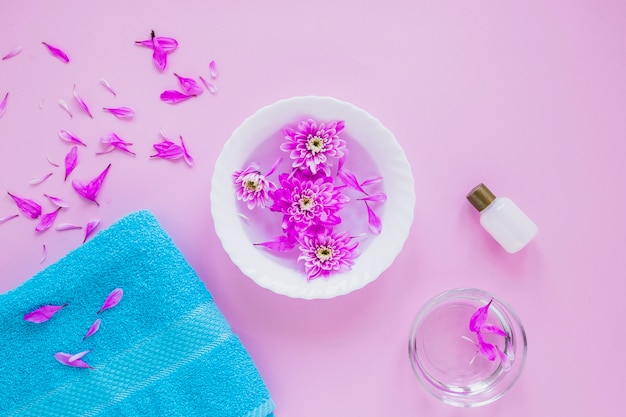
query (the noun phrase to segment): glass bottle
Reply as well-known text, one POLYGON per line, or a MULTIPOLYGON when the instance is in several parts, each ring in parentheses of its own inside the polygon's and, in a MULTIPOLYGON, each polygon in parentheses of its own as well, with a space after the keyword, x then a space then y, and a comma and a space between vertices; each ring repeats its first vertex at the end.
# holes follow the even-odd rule
POLYGON ((506 197, 496 197, 485 185, 481 183, 469 192, 467 198, 470 202, 480 213, 480 223, 487 231, 507 252, 512 253, 518 252, 532 240, 536 235, 538 231, 538 227, 521 210, 513 201, 506 197))

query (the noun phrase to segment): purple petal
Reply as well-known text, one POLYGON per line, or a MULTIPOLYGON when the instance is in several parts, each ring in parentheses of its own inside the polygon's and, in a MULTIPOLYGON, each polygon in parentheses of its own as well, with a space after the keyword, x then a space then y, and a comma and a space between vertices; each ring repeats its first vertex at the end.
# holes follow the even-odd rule
POLYGON ((95 203, 99 206, 99 204, 96 200, 98 194, 109 170, 112 164, 109 164, 99 175, 99 176, 91 180, 89 183, 85 184, 77 180, 72 180, 72 185, 76 192, 82 197, 95 203))
POLYGON ((375 202, 384 202, 388 199, 387 198, 386 194, 381 192, 377 192, 362 198, 358 198, 357 200, 375 202))
POLYGON ((78 148, 75 144, 70 150, 65 157, 65 177, 64 181, 66 181, 71 172, 76 168, 78 161, 78 148))
POLYGON ((153 61, 156 68, 161 72, 165 70, 167 62, 167 54, 164 48, 160 45, 160 41, 154 37, 154 32, 152 32, 153 54, 153 61))
POLYGON ((365 190, 361 186, 355 174, 350 171, 346 169, 340 169, 337 174, 344 184, 350 188, 354 189, 363 193, 363 194, 367 194, 365 190))
POLYGON ((281 157, 279 157, 270 168, 270 169, 265 175, 265 177, 269 177, 270 175, 274 173, 277 168, 283 160, 283 158, 281 157))
POLYGON ((34 323, 42 323, 47 321, 55 315, 59 311, 68 305, 67 303, 61 306, 55 305, 45 305, 34 310, 24 315, 24 320, 34 323))
POLYGON ((6 112, 7 101, 8 99, 9 93, 7 92, 4 97, 2 101, 0 103, 0 118, 2 118, 6 112))
POLYGON ((86 147, 87 145, 80 139, 67 130, 63 129, 59 131, 59 138, 64 141, 71 143, 74 143, 79 144, 86 147))
POLYGON ((214 60, 212 60, 209 64, 209 68, 210 74, 213 79, 216 79, 218 76, 218 72, 216 64, 214 60))
POLYGON ((66 231, 71 230, 82 229, 82 226, 70 224, 68 223, 62 223, 58 225, 54 228, 58 231, 66 231))
POLYGON ((160 96, 161 100, 170 104, 175 104, 189 99, 195 96, 185 94, 176 90, 167 90, 162 92, 160 96))
POLYGON ((480 333, 477 333, 478 341, 478 348, 481 355, 490 361, 494 361, 497 355, 496 351, 496 347, 494 345, 487 342, 483 339, 480 333))
POLYGON ((102 85, 114 96, 116 96, 117 95, 113 88, 111 86, 105 79, 101 79, 100 81, 101 85, 102 85))
POLYGON ((191 95, 199 95, 203 93, 203 89, 195 80, 191 78, 183 77, 175 73, 174 74, 178 80, 184 93, 191 95))
POLYGON ((19 217, 18 213, 13 215, 10 215, 0 218, 0 224, 6 223, 7 222, 15 218, 19 217))
POLYGON ((94 220, 89 222, 88 222, 85 229, 85 234, 84 238, 83 243, 94 233, 98 226, 99 226, 100 222, 99 220, 94 220))
POLYGON ((15 196, 10 193, 8 193, 13 199, 17 205, 18 209, 26 216, 30 218, 34 219, 38 218, 41 214, 42 209, 40 205, 36 202, 32 200, 28 199, 23 199, 19 197, 15 196))
POLYGON ((288 251, 294 248, 297 243, 296 239, 289 235, 282 235, 266 241, 259 243, 255 243, 254 246, 260 246, 272 251, 283 252, 288 251))
POLYGON ((53 355, 57 361, 64 365, 72 367, 84 368, 88 368, 92 369, 94 368, 86 363, 81 359, 76 359, 70 362, 70 358, 74 358, 74 355, 62 352, 58 352, 53 355))
POLYGON ((379 177, 375 177, 364 180, 360 185, 363 187, 374 184, 379 183, 383 180, 382 176, 377 176, 379 177))
POLYGON ((108 148, 101 152, 96 153, 101 154, 108 153, 115 149, 118 149, 124 152, 135 156, 136 154, 127 148, 133 144, 124 140, 114 133, 110 133, 100 138, 100 141, 102 144, 109 145, 108 148))
POLYGON ((217 89, 215 85, 212 83, 211 83, 201 76, 199 78, 204 85, 211 94, 214 95, 217 93, 217 89))
POLYGON ((68 106, 64 100, 63 99, 59 99, 58 103, 66 112, 70 117, 71 118, 73 118, 73 115, 70 110, 68 106))
POLYGON ((84 351, 75 354, 68 358, 68 362, 74 362, 77 360, 82 358, 92 351, 91 350, 91 349, 84 351))
POLYGON ((181 147, 183 151, 183 155, 186 163, 190 166, 194 166, 194 160, 190 153, 188 151, 185 144, 182 136, 179 136, 181 143, 181 147))
POLYGON ((112 114, 119 119, 131 119, 135 117, 135 113, 134 110, 128 107, 119 107, 117 108, 103 108, 103 110, 107 111, 112 114))
MULTIPOLYGON (((175 38, 167 37, 154 37, 162 48, 167 53, 173 52, 178 47, 178 43, 175 38)), ((146 39, 148 40, 136 41, 135 42, 137 45, 146 47, 153 48, 153 39, 146 39)))
POLYGON ((67 208, 69 206, 65 201, 58 197, 53 196, 46 194, 43 195, 48 198, 52 203, 59 207, 67 208))
POLYGON ((482 325, 481 330, 507 338, 508 338, 508 336, 506 332, 502 329, 496 326, 486 324, 488 325, 482 325))
POLYGON ((47 254, 47 249, 45 244, 43 244, 42 247, 42 258, 41 258, 39 263, 41 264, 46 260, 47 254))
POLYGON ((6 60, 15 56, 19 54, 22 50, 23 49, 22 46, 17 46, 17 47, 3 57, 2 56, 2 60, 6 60))
POLYGON ((382 230, 382 224, 381 220, 376 214, 369 206, 366 201, 365 203, 367 208, 368 218, 369 229, 375 234, 380 234, 382 230))
POLYGON ((509 357, 503 352, 502 352, 498 346, 495 346, 495 350, 501 362, 502 367, 504 372, 506 372, 510 371, 511 367, 511 362, 509 357))
POLYGON ((57 58, 65 63, 69 63, 69 57, 60 49, 49 44, 45 42, 41 43, 46 46, 51 54, 57 58))
POLYGON ((34 180, 32 180, 28 183, 31 185, 38 185, 42 183, 48 179, 49 177, 53 175, 53 173, 51 172, 42 177, 34 180))
POLYGON ((97 332, 99 328, 101 323, 101 319, 98 318, 90 327, 87 332, 83 338, 83 341, 97 332))
POLYGON ((116 288, 108 295, 104 303, 100 309, 97 313, 98 314, 107 309, 114 307, 119 303, 123 296, 123 290, 120 288, 116 288))
POLYGON ((59 167, 60 165, 52 161, 49 156, 47 156, 47 160, 51 165, 55 167, 59 167))
POLYGON ((488 310, 493 300, 490 300, 488 304, 477 309, 470 319, 469 326, 470 331, 475 332, 480 332, 485 323, 487 319, 488 314, 488 310))
POLYGON ((152 158, 158 158, 174 160, 183 157, 185 152, 182 147, 168 140, 165 140, 161 142, 154 144, 153 147, 157 152, 156 154, 149 156, 152 158))
POLYGON ((61 210, 61 207, 58 207, 55 211, 48 213, 44 214, 35 229, 38 232, 42 232, 50 228, 52 225, 58 214, 59 210, 61 210))
POLYGON ((76 90, 76 85, 74 85, 73 91, 73 95, 78 104, 82 107, 85 112, 93 119, 93 116, 84 100, 79 96, 76 90))

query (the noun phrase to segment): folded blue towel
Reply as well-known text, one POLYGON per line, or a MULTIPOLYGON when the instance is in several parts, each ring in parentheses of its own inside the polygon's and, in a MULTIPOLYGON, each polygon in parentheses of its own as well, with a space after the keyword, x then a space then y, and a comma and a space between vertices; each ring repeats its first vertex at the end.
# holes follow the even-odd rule
POLYGON ((151 213, 140 211, 127 216, 14 290, 0 296, 0 415, 21 417, 70 416, 140 416, 265 417, 273 415, 274 405, 255 365, 215 304, 210 294, 151 213), (60 305, 69 304, 44 323, 36 324, 22 320, 25 314, 43 305, 60 305), (57 362, 53 356, 57 352, 76 353, 93 349, 82 359, 94 369, 69 367, 57 362), (111 291, 116 288, 124 289, 123 298, 117 306, 96 314, 111 291), (83 337, 96 318, 102 319, 99 331, 84 341, 83 337))

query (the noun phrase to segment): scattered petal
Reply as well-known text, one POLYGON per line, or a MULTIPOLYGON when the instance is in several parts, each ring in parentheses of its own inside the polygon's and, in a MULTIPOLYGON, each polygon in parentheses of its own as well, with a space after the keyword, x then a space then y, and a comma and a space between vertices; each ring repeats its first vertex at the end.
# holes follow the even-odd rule
POLYGON ((34 323, 42 323, 47 321, 55 315, 59 311, 68 305, 67 303, 63 305, 45 305, 40 307, 35 310, 24 315, 24 320, 34 323))
POLYGON ((62 352, 58 352, 53 355, 57 361, 64 365, 72 367, 84 368, 88 368, 93 369, 93 367, 84 362, 82 359, 76 359, 70 362, 70 360, 74 355, 62 352))
POLYGON ((381 182, 383 178, 382 176, 377 176, 379 177, 375 177, 368 179, 365 180, 360 184, 362 188, 363 187, 370 185, 379 183, 381 182))
POLYGON ((294 236, 284 234, 264 242, 259 243, 255 243, 254 246, 260 246, 265 248, 271 251, 282 252, 288 251, 292 249, 296 246, 297 242, 294 236))
POLYGON ((154 30, 151 34, 153 46, 153 62, 155 66, 158 70, 162 72, 165 70, 167 62, 167 54, 164 48, 160 45, 160 41, 155 37, 154 30))
POLYGON ((49 156, 47 156, 47 160, 51 165, 55 167, 59 167, 60 165, 52 161, 49 156))
POLYGON ((95 203, 99 206, 99 204, 96 200, 98 194, 109 170, 112 164, 109 164, 99 175, 99 176, 93 179, 86 184, 82 183, 81 181, 75 180, 72 181, 72 185, 76 192, 82 197, 95 203))
POLYGON ((59 131, 59 138, 66 142, 79 144, 86 147, 87 145, 80 139, 67 130, 63 129, 59 131))
POLYGON ((509 357, 503 352, 502 352, 498 346, 495 346, 495 350, 501 362, 502 367, 504 372, 506 372, 510 371, 511 367, 511 361, 509 357))
POLYGON ((197 95, 202 94, 203 90, 201 86, 192 78, 183 77, 175 73, 174 74, 178 80, 184 93, 194 96, 197 95))
POLYGON ((90 327, 87 332, 83 338, 83 341, 94 334, 98 331, 101 323, 101 319, 98 318, 90 327))
POLYGON ((119 303, 123 296, 123 290, 120 288, 116 288, 108 295, 100 310, 96 313, 99 314, 105 310, 109 309, 114 307, 119 303))
POLYGON ((0 118, 2 118, 6 112, 7 101, 8 99, 9 93, 7 92, 4 97, 2 101, 0 103, 0 118))
POLYGON ((82 358, 86 355, 91 352, 91 348, 90 350, 83 351, 73 355, 72 356, 68 358, 68 362, 74 362, 77 360, 82 358))
POLYGON ((28 199, 23 199, 19 197, 15 196, 10 193, 8 194, 16 203, 19 210, 26 216, 30 218, 34 219, 38 218, 41 214, 42 209, 40 205, 36 202, 32 200, 28 199))
POLYGON ((42 183, 48 179, 49 177, 53 175, 53 173, 51 172, 38 179, 32 180, 28 183, 31 185, 38 185, 42 183))
POLYGON ((22 50, 23 49, 22 46, 17 46, 17 47, 3 57, 2 56, 2 60, 6 60, 18 55, 22 50))
POLYGON ((40 264, 41 264, 46 260, 47 254, 47 249, 45 244, 43 244, 42 247, 42 258, 40 260, 40 264))
POLYGON ((43 107, 44 99, 42 98, 39 103, 39 108, 42 109, 43 109, 43 107))
POLYGON ((110 133, 100 138, 100 142, 103 144, 108 145, 106 149, 103 151, 96 153, 97 155, 102 154, 108 153, 114 150, 114 149, 118 149, 134 156, 137 155, 128 148, 133 143, 127 142, 114 133, 110 133))
POLYGON ((0 218, 0 224, 6 223, 7 222, 15 218, 19 217, 18 213, 13 215, 10 215, 0 218))
POLYGON ((343 168, 338 170, 337 174, 344 184, 350 188, 354 189, 363 193, 364 194, 368 194, 361 186, 355 174, 348 170, 343 168))
POLYGON ((93 116, 84 100, 79 96, 76 90, 76 85, 74 85, 73 91, 73 95, 78 104, 82 107, 85 112, 93 119, 93 116))
POLYGON ((216 64, 214 60, 212 60, 209 65, 209 69, 211 77, 215 80, 218 76, 218 72, 216 64))
POLYGON ((181 147, 183 151, 183 156, 185 160, 185 161, 189 166, 193 166, 194 164, 194 160, 190 153, 188 151, 184 142, 182 135, 180 136, 179 136, 181 143, 181 147))
POLYGON ((88 238, 94 233, 98 226, 100 222, 99 220, 95 220, 88 222, 85 229, 85 236, 83 242, 84 244, 88 238))
POLYGON ((146 47, 153 48, 153 40, 156 39, 161 48, 167 53, 173 52, 178 47, 178 43, 175 38, 167 37, 154 37, 154 38, 135 42, 137 45, 146 47))
POLYGON ((380 234, 382 230, 382 222, 381 220, 367 203, 367 201, 365 201, 366 207, 367 207, 368 219, 369 229, 375 234, 380 234))
POLYGON ((182 147, 169 140, 165 140, 161 142, 154 144, 153 147, 157 152, 156 154, 149 156, 152 158, 160 158, 173 160, 179 158, 184 157, 184 151, 182 147))
POLYGON ((117 108, 103 108, 103 110, 108 112, 112 114, 119 119, 131 119, 135 117, 135 113, 134 110, 128 107, 119 107, 117 108))
POLYGON ((70 117, 71 118, 73 118, 73 115, 65 101, 63 99, 59 99, 58 103, 67 113, 70 117))
POLYGON ((68 223, 62 223, 58 225, 54 228, 58 231, 66 231, 71 230, 82 229, 82 226, 70 224, 68 223))
POLYGON ((46 194, 43 195, 48 198, 52 203, 59 207, 66 208, 70 206, 65 202, 65 201, 58 197, 53 196, 46 194))
POLYGON ((61 207, 58 207, 55 211, 42 215, 39 224, 35 227, 36 232, 42 232, 50 228, 52 225, 58 214, 59 210, 61 210, 61 207))
POLYGON ((485 324, 487 319, 488 314, 488 310, 493 300, 493 299, 487 304, 477 309, 475 313, 470 317, 469 327, 470 331, 475 332, 479 332, 485 324))
POLYGON ((185 94, 176 90, 167 90, 162 92, 160 96, 161 100, 170 104, 175 104, 189 99, 195 96, 185 94))
POLYGON ((65 63, 69 63, 69 57, 62 50, 47 43, 46 42, 42 42, 42 44, 46 46, 52 55, 54 56, 65 63))
POLYGON ((207 80, 201 76, 199 78, 204 85, 211 94, 214 95, 217 93, 217 89, 215 85, 207 80))
POLYGON ((384 202, 388 199, 387 198, 386 194, 381 192, 377 192, 362 198, 358 198, 357 200, 375 202, 384 202))
POLYGON ((481 330, 494 334, 507 338, 508 338, 508 336, 506 332, 502 329, 496 326, 492 325, 482 325, 481 330))
POLYGON ((104 79, 100 79, 100 83, 114 96, 118 95, 116 93, 109 83, 104 79))
POLYGON ((78 148, 75 144, 70 150, 65 157, 65 176, 64 181, 66 181, 68 177, 71 173, 76 167, 78 162, 78 148))

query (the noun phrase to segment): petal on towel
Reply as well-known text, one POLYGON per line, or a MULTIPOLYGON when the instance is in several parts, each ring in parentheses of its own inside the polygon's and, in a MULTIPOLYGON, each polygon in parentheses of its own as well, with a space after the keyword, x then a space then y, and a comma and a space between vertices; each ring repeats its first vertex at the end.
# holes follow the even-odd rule
POLYGON ((101 322, 101 319, 98 318, 90 327, 87 332, 83 338, 83 341, 94 334, 99 330, 101 322))
POLYGON ((87 368, 94 369, 86 363, 81 359, 76 359, 70 362, 70 358, 76 356, 66 353, 62 352, 58 352, 54 354, 55 359, 62 364, 67 366, 81 368, 87 368))
POLYGON ((24 199, 7 192, 10 197, 14 200, 19 210, 26 216, 30 218, 35 219, 41 216, 42 209, 40 205, 36 202, 32 200, 28 199, 24 199))
POLYGON ((67 303, 61 306, 55 305, 45 305, 40 307, 35 310, 24 315, 24 320, 34 323, 42 323, 47 321, 55 315, 59 311, 68 305, 67 303))
POLYGON ((116 288, 108 295, 104 303, 101 308, 97 313, 98 314, 107 309, 114 307, 119 303, 122 298, 123 294, 123 290, 120 288, 116 288))
POLYGON ((68 362, 74 362, 77 360, 82 358, 86 355, 91 352, 91 349, 84 351, 75 354, 68 358, 68 362))

